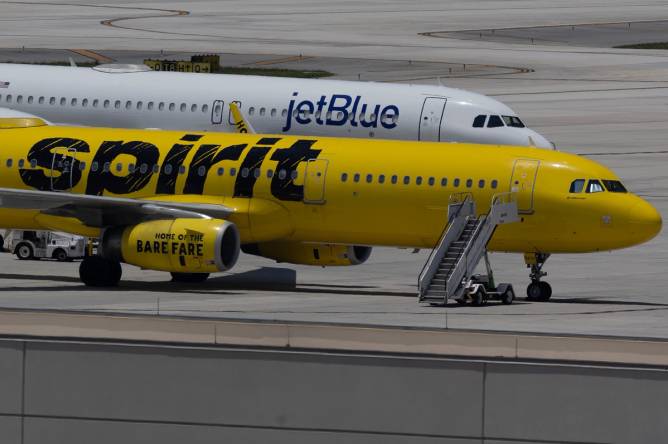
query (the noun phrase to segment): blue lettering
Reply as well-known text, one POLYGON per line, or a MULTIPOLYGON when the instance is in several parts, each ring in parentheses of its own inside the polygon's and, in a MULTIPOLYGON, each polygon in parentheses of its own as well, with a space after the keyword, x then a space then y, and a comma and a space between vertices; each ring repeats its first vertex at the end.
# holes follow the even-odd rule
POLYGON ((380 117, 380 121, 382 126, 387 129, 392 129, 396 127, 399 115, 399 110, 397 106, 393 105, 387 105, 382 111, 380 117))
POLYGON ((300 124, 307 124, 311 122, 310 114, 314 113, 314 104, 307 100, 303 100, 305 101, 300 102, 296 109, 295 121, 300 124))
MULTIPOLYGON (((295 99, 292 99, 289 103, 289 104, 286 117, 286 122, 283 128, 282 129, 283 132, 288 132, 291 126, 292 112, 294 107, 295 99)), ((298 92, 293 92, 293 97, 298 95, 298 92)))
POLYGON ((378 118, 378 114, 380 110, 380 105, 376 105, 373 110, 368 116, 370 119, 369 121, 365 120, 365 116, 367 108, 367 104, 363 104, 361 109, 360 118, 360 123, 362 127, 368 128, 373 127, 377 127, 378 118))
POLYGON ((351 96, 345 95, 333 94, 331 99, 328 110, 328 116, 326 120, 326 125, 331 125, 340 126, 344 125, 348 118, 348 112, 347 108, 351 105, 352 100, 351 96), (345 104, 337 106, 336 103, 339 99, 344 101, 345 104), (339 116, 339 112, 341 115, 339 116))

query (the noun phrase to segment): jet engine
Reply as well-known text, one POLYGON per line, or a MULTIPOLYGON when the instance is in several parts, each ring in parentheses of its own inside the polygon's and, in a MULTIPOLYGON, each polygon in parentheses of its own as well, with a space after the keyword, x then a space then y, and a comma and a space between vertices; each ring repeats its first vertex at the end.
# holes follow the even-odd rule
POLYGON ((305 265, 334 266, 341 266, 358 265, 364 263, 370 256, 372 248, 367 246, 356 246, 321 244, 310 244, 295 242, 267 242, 269 243, 246 244, 242 245, 242 250, 246 253, 273 259, 279 262, 284 262, 305 265))
POLYGON ((106 259, 123 262, 143 268, 178 273, 207 273, 227 270, 235 265, 240 249, 240 239, 237 227, 231 222, 218 219, 200 219, 178 218, 179 219, 150 221, 130 226, 105 228, 100 239, 100 255, 106 259))

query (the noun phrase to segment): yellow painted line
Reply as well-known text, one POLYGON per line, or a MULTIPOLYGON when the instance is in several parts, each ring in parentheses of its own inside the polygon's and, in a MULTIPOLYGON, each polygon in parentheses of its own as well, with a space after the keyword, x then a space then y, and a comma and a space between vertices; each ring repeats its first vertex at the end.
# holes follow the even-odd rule
POLYGON ((70 51, 77 54, 94 60, 100 63, 110 63, 114 61, 114 60, 110 58, 96 52, 90 50, 82 49, 70 49, 70 51))
POLYGON ((293 56, 276 59, 263 60, 255 62, 244 64, 245 65, 270 65, 290 62, 297 61, 301 61, 316 58, 312 56, 304 56, 298 55, 300 56, 293 56))

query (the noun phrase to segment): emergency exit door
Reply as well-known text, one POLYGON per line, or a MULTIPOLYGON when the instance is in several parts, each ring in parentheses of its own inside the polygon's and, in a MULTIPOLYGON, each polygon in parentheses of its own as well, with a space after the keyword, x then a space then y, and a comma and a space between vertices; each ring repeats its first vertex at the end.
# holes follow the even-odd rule
POLYGON ((418 140, 427 141, 441 141, 441 128, 447 99, 438 97, 427 97, 424 101, 420 118, 419 125, 418 140))
POLYGON ((215 100, 212 105, 211 118, 211 123, 216 125, 222 123, 224 112, 224 101, 220 100, 215 100))
POLYGON ((325 180, 328 161, 324 159, 311 159, 306 162, 304 186, 304 203, 317 204, 321 204, 325 203, 325 180))
POLYGON ((510 191, 516 193, 518 207, 518 211, 522 213, 533 213, 533 197, 535 185, 539 164, 539 160, 523 159, 515 160, 510 187, 510 191))

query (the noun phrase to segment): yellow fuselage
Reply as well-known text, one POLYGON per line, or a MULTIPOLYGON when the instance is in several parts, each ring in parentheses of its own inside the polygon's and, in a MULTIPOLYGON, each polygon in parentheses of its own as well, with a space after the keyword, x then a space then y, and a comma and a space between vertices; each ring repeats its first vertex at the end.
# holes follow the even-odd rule
MULTIPOLYGON (((49 190, 144 199, 221 204, 236 209, 230 220, 238 225, 242 243, 285 241, 431 248, 438 240, 446 223, 449 198, 456 193, 472 193, 479 213, 488 212, 493 195, 514 191, 521 211, 521 222, 499 226, 489 246, 491 250, 552 253, 609 250, 643 242, 655 236, 661 226, 661 217, 651 205, 632 193, 596 192, 569 193, 570 184, 577 179, 619 180, 607 167, 579 156, 533 148, 461 144, 299 137, 106 129, 43 126, 31 128, 0 129, 0 187, 49 190)), ((0 227, 11 228, 61 230, 95 237, 100 231, 83 225, 76 220, 42 214, 32 210, 2 209, 0 227)))

